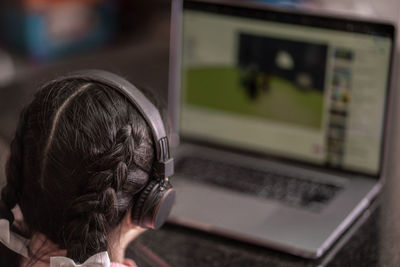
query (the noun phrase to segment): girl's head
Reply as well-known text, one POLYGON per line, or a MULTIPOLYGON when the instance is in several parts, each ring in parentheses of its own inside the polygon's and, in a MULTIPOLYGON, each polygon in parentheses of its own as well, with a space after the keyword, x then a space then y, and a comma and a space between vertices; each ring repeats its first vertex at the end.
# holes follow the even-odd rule
POLYGON ((79 263, 96 253, 107 250, 111 244, 110 235, 130 213, 138 200, 139 193, 146 187, 154 170, 153 164, 157 157, 151 130, 137 108, 121 93, 107 85, 84 78, 58 80, 50 83, 37 92, 33 101, 22 112, 16 133, 11 145, 11 152, 7 165, 7 184, 1 194, 1 199, 4 204, 0 216, 11 219, 10 210, 18 204, 23 214, 25 229, 18 229, 23 235, 30 237, 36 233, 44 234, 47 238, 61 248, 67 250, 67 256, 79 263))

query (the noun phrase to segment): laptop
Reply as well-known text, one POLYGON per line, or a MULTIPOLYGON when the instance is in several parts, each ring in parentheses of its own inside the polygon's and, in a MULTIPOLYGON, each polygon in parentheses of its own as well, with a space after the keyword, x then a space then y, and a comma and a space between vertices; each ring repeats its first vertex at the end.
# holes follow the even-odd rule
POLYGON ((389 23, 343 18, 336 15, 323 15, 273 8, 248 1, 192 1, 175 1, 173 8, 169 106, 172 118, 175 144, 176 174, 172 179, 177 191, 177 200, 169 221, 176 223, 282 251, 307 258, 317 258, 323 255, 376 197, 382 187, 387 152, 389 101, 394 44, 394 26, 389 23))

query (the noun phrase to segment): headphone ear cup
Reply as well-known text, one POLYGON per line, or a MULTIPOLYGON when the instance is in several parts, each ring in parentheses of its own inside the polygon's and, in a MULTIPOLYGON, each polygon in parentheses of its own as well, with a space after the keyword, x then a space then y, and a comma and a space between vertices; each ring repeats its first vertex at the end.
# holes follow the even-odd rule
POLYGON ((166 220, 170 212, 175 201, 175 191, 172 186, 167 179, 163 180, 154 180, 149 183, 146 187, 140 194, 133 208, 132 215, 132 222, 137 225, 141 227, 146 228, 157 229, 161 227, 166 220))

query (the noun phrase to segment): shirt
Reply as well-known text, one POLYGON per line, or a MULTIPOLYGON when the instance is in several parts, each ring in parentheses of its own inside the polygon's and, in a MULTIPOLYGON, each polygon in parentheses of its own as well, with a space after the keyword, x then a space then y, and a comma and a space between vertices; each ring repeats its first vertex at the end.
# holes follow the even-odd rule
MULTIPOLYGON (((20 266, 23 267, 50 267, 50 257, 57 256, 66 256, 66 250, 59 249, 57 245, 53 243, 49 240, 42 234, 34 234, 31 239, 29 246, 33 256, 34 255, 39 258, 22 258, 20 266)), ((121 263, 111 262, 110 267, 137 267, 136 263, 130 259, 126 259, 121 263)))

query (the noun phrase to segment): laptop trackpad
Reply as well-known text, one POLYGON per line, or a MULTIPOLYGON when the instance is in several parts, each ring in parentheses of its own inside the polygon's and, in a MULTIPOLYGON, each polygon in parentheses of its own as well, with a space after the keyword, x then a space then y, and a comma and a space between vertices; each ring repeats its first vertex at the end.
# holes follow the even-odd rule
POLYGON ((221 225, 227 227, 240 228, 244 227, 246 228, 259 227, 259 222, 268 220, 280 206, 276 203, 244 194, 238 194, 232 191, 191 182, 183 179, 175 179, 174 184, 177 189, 177 196, 176 203, 172 211, 171 218, 178 221, 183 220, 187 223, 192 223, 202 228, 208 228, 210 224, 214 226, 221 225))

